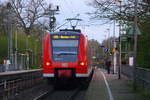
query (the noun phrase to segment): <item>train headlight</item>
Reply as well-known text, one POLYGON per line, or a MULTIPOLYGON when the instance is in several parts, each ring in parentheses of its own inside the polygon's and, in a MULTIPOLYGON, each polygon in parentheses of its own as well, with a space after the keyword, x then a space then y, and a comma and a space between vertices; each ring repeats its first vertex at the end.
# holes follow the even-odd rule
POLYGON ((78 63, 82 66, 84 66, 86 64, 83 62, 78 63))
POLYGON ((50 66, 52 64, 50 62, 46 62, 46 66, 50 66))

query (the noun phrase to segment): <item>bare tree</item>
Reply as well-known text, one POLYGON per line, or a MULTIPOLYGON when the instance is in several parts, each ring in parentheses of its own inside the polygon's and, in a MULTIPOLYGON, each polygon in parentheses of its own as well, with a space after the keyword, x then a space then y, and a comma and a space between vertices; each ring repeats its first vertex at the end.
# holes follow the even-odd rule
POLYGON ((0 19, 0 31, 1 31, 0 35, 1 33, 6 34, 7 32, 6 33, 7 29, 5 28, 9 28, 8 27, 11 23, 15 23, 15 19, 13 13, 12 14, 11 9, 9 5, 10 4, 5 3, 1 3, 0 6, 0 16, 1 14, 0 19))
POLYGON ((9 0, 10 4, 11 2, 11 6, 13 13, 14 13, 17 20, 16 21, 17 23, 16 24, 24 30, 24 31, 27 35, 31 34, 31 33, 35 26, 38 26, 36 25, 40 23, 38 22, 44 21, 42 20, 45 16, 45 10, 48 6, 46 2, 44 1, 46 0, 9 0), (45 8, 42 7, 44 6, 45 8))
MULTIPOLYGON (((121 7, 119 3, 120 2, 115 2, 117 1, 119 0, 92 0, 92 3, 89 4, 95 8, 95 11, 88 14, 92 16, 92 19, 102 19, 117 20, 122 20, 130 22, 132 22, 134 18, 134 0, 123 0, 121 7), (120 10, 120 6, 121 8, 121 13, 120 10)), ((150 10, 150 3, 145 0, 139 0, 138 7, 138 17, 140 17, 146 14, 149 14, 150 10)))
POLYGON ((2 4, 0 4, 0 16, 1 14, 0 19, 0 34, 2 34, 6 33, 4 29, 5 29, 6 22, 7 18, 6 20, 7 16, 5 16, 9 14, 8 13, 6 8, 7 7, 2 4))

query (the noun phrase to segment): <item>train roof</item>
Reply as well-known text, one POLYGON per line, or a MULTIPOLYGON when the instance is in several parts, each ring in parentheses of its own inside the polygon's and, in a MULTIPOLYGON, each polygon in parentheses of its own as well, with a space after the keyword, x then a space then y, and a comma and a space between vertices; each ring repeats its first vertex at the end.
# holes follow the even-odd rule
POLYGON ((50 34, 81 34, 81 30, 77 29, 76 30, 68 29, 62 29, 58 32, 53 32, 50 34))
POLYGON ((77 32, 81 33, 81 30, 79 29, 60 29, 60 31, 68 31, 77 32))

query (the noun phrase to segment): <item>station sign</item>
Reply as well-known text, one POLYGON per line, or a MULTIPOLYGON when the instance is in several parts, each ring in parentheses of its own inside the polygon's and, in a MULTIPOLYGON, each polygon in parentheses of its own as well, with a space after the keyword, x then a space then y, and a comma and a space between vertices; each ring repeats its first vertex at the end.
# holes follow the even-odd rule
POLYGON ((106 48, 104 50, 105 54, 107 52, 109 52, 109 50, 110 49, 106 48))
POLYGON ((118 49, 117 48, 113 48, 112 51, 113 53, 118 52, 118 49))

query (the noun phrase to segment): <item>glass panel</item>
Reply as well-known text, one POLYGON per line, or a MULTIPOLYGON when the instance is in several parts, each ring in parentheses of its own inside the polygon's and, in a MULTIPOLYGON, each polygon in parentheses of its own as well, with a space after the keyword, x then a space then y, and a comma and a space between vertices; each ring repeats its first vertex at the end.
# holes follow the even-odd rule
POLYGON ((77 60, 78 54, 78 50, 79 40, 52 40, 53 50, 53 60, 57 62, 75 62, 77 60))

